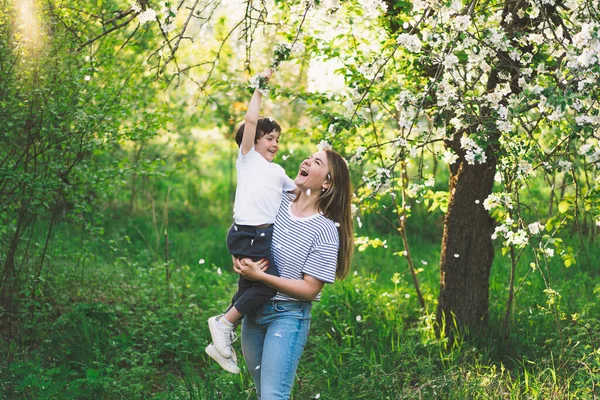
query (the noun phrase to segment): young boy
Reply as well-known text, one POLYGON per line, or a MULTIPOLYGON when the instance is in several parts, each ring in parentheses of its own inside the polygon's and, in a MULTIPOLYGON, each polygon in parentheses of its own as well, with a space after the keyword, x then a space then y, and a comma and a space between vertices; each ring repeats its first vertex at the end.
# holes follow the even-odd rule
MULTIPOLYGON (((236 164, 237 174, 237 184, 234 208, 234 222, 228 233, 227 246, 231 255, 236 258, 251 258, 254 262, 263 259, 268 260, 267 273, 278 276, 278 272, 271 253, 273 226, 284 192, 293 191, 296 187, 292 179, 288 177, 282 167, 272 162, 278 150, 281 128, 278 123, 270 118, 258 117, 262 95, 258 88, 254 93, 249 104, 244 123, 236 133, 236 142, 240 147, 236 164)), ((246 314, 260 306, 276 295, 277 291, 262 283, 250 281, 240 276, 238 283, 238 290, 234 296, 230 307, 224 315, 209 318, 208 323, 213 342, 206 349, 206 353, 228 371, 234 373, 240 373, 235 354, 231 344, 235 336, 234 331, 236 323, 246 314)), ((262 75, 269 79, 273 71, 267 70, 262 75)))

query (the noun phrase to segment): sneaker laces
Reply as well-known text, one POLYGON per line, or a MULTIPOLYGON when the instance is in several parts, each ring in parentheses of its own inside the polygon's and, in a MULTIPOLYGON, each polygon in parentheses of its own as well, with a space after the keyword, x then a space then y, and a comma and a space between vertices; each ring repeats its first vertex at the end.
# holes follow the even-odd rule
POLYGON ((225 342, 225 346, 227 347, 231 347, 233 342, 237 341, 238 337, 236 333, 232 331, 228 332, 224 331, 220 331, 224 334, 223 335, 225 342))

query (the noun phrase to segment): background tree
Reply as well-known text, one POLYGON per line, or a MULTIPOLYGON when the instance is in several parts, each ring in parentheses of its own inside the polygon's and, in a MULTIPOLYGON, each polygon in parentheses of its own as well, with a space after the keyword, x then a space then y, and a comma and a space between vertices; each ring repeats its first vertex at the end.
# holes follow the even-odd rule
POLYGON ((156 94, 151 81, 140 72, 141 62, 127 46, 125 38, 117 36, 107 37, 103 47, 81 47, 82 37, 93 23, 93 9, 81 5, 71 8, 59 2, 49 2, 42 6, 34 2, 3 2, 0 27, 2 44, 0 56, 0 111, 2 146, 0 152, 0 217, 1 255, 0 298, 9 329, 13 320, 27 321, 27 325, 33 325, 41 289, 42 274, 56 226, 62 222, 93 234, 102 232, 97 225, 98 209, 94 209, 95 204, 109 201, 113 188, 132 171, 157 161, 128 160, 127 148, 133 143, 142 143, 157 133, 165 119, 158 110, 150 110, 148 106, 156 94), (15 298, 24 298, 28 307, 14 307, 15 298), (143 89, 134 92, 125 89, 135 84, 143 89))

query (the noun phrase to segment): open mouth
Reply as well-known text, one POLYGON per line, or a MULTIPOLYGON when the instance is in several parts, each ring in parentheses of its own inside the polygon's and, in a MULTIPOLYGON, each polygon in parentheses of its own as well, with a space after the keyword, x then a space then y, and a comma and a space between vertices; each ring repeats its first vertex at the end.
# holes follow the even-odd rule
POLYGON ((300 174, 300 175, 305 177, 309 175, 308 171, 306 170, 308 169, 302 168, 301 167, 300 174))

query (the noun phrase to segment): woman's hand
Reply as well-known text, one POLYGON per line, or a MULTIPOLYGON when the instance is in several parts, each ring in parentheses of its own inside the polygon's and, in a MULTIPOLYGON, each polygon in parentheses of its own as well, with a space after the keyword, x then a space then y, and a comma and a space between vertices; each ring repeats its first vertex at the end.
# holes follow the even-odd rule
POLYGON ((234 271, 242 276, 247 279, 253 281, 260 281, 261 276, 265 274, 264 270, 265 271, 268 267, 268 262, 264 259, 254 263, 251 259, 247 258, 242 259, 236 258, 233 265, 234 271))

